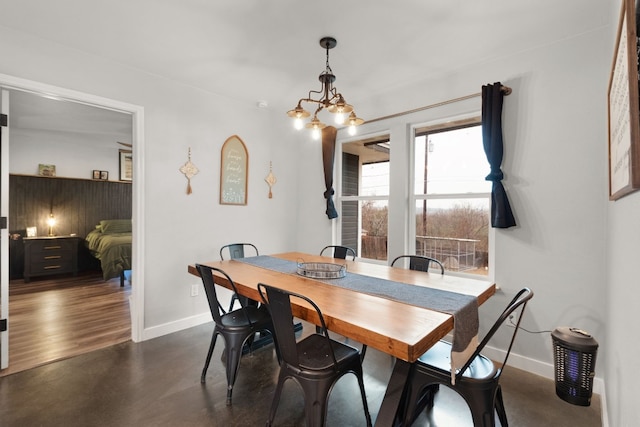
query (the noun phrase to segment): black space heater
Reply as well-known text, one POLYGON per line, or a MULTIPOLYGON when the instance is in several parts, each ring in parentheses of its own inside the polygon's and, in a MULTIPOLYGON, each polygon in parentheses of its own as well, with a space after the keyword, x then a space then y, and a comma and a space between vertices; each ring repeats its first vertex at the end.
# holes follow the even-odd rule
POLYGON ((590 406, 593 387, 593 379, 595 375, 595 367, 598 344, 596 340, 587 332, 578 328, 558 327, 551 334, 553 343, 556 393, 558 397, 572 404, 586 406, 590 406))

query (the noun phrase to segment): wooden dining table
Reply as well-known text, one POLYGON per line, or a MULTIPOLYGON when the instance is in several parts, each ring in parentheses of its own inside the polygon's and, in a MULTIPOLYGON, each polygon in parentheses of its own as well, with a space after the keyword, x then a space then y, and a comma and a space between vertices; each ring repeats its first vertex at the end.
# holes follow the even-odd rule
MULTIPOLYGON (((257 284, 263 283, 307 296, 320 307, 328 330, 393 356, 397 359, 375 423, 376 426, 393 426, 402 403, 403 393, 413 364, 423 353, 454 329, 453 315, 366 293, 352 290, 296 274, 285 273, 235 260, 201 262, 199 263, 224 270, 233 280, 239 294, 260 301, 257 284)), ((345 265, 347 274, 354 274, 452 292, 476 297, 479 305, 488 300, 495 292, 495 285, 487 280, 479 280, 446 274, 430 273, 365 262, 330 258, 298 252, 288 252, 269 256, 295 262, 314 263, 335 263, 345 265)), ((312 307, 303 302, 292 303, 292 310, 295 317, 317 325, 320 321, 312 307)), ((198 276, 195 265, 188 265, 188 272, 198 276)), ((219 276, 219 284, 228 286, 224 277, 219 276)))

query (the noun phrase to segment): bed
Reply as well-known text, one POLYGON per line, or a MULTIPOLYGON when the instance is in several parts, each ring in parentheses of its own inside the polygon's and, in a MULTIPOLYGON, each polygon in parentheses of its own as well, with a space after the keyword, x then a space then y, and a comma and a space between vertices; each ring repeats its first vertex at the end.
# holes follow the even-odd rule
POLYGON ((88 233, 85 239, 85 243, 91 254, 100 261, 102 271, 104 280, 108 280, 112 278, 119 277, 121 286, 124 286, 125 271, 131 270, 132 236, 131 232, 132 228, 130 219, 112 219, 110 220, 101 220, 95 229, 88 233))

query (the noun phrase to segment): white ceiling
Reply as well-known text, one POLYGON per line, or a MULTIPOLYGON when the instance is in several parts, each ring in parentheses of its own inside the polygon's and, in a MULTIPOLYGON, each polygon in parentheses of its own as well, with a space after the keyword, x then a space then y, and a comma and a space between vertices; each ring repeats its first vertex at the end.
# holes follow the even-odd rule
POLYGON ((0 25, 4 26, 220 95, 251 104, 266 100, 270 108, 285 112, 310 90, 319 90, 318 76, 325 68, 325 51, 317 44, 323 35, 337 38, 338 46, 330 52, 330 64, 337 78, 336 85, 348 102, 356 106, 375 101, 377 88, 388 90, 493 59, 522 52, 609 25, 611 6, 604 0, 405 0, 388 1, 228 0, 0 0, 0 25))

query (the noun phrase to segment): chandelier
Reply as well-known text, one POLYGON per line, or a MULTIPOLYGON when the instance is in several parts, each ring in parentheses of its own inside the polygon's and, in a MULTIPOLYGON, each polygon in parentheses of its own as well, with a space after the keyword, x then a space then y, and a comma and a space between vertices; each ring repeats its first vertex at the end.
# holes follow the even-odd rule
POLYGON ((318 76, 323 88, 318 91, 309 91, 307 98, 303 98, 299 100, 297 105, 294 109, 287 112, 288 117, 294 118, 294 128, 299 129, 306 128, 311 129, 313 139, 320 139, 321 130, 328 125, 319 120, 317 115, 321 110, 325 109, 334 114, 335 123, 348 126, 350 135, 354 135, 357 132, 355 127, 364 123, 363 119, 357 117, 352 106, 346 102, 342 94, 339 93, 333 84, 336 78, 329 64, 329 50, 333 48, 337 45, 336 39, 332 37, 323 37, 320 41, 320 46, 326 50, 326 69, 318 76), (312 114, 301 106, 303 102, 318 104, 316 109, 310 122, 304 125, 303 120, 312 114), (319 99, 313 99, 312 94, 320 95, 319 99))

